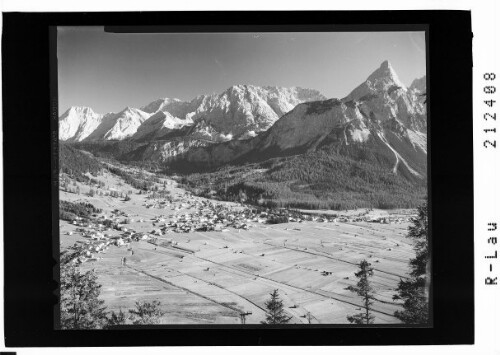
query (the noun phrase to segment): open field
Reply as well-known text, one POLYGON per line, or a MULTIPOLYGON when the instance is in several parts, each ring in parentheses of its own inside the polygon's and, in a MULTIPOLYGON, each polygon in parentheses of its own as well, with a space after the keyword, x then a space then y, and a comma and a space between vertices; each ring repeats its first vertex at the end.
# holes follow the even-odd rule
MULTIPOLYGON (((196 231, 180 232, 171 223, 188 224, 198 214, 202 216, 222 206, 226 214, 244 210, 244 206, 235 203, 212 201, 189 194, 170 180, 162 180, 160 186, 169 192, 170 199, 152 199, 129 186, 112 174, 106 173, 97 179, 118 190, 133 191, 128 202, 121 198, 96 195, 92 197, 84 195, 90 188, 78 182, 81 195, 60 191, 60 200, 88 202, 103 210, 101 216, 118 218, 119 212, 127 218, 126 228, 137 233, 146 234, 148 238, 119 245, 112 244, 79 266, 84 270, 94 269, 102 286, 101 296, 109 310, 133 308, 135 301, 159 299, 166 313, 161 322, 168 324, 241 324, 240 313, 246 313, 246 323, 260 323, 265 317, 265 303, 274 289, 278 289, 286 310, 292 318, 291 323, 308 323, 308 312, 312 323, 348 324, 346 316, 358 313, 362 302, 359 297, 345 288, 356 283, 357 264, 364 258, 374 266, 372 284, 376 291, 376 299, 373 306, 376 323, 399 323, 392 313, 402 306, 392 301, 399 279, 407 276, 408 262, 413 255, 412 247, 405 237, 409 223, 408 218, 414 211, 360 211, 337 212, 346 218, 303 220, 279 224, 267 224, 256 218, 245 219, 245 228, 221 227, 211 231, 196 231), (394 218, 398 223, 381 223, 367 222, 382 217, 394 218), (164 232, 154 233, 161 225, 164 232), (122 265, 124 256, 127 262, 122 265)), ((91 231, 91 227, 77 226, 65 221, 60 221, 60 248, 65 249, 78 242, 85 243, 89 241, 88 235, 76 229, 91 231)), ((119 238, 123 230, 107 230, 107 238, 119 238)))

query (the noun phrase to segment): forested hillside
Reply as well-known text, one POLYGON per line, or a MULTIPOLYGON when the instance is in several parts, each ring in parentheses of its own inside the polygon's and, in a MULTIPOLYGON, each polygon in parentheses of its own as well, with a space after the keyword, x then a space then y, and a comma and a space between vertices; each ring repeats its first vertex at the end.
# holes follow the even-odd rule
POLYGON ((194 192, 203 195, 214 195, 225 200, 244 200, 251 203, 275 207, 283 207, 313 209, 346 209, 368 207, 388 209, 393 208, 407 208, 419 206, 426 198, 426 179, 419 184, 412 183, 401 176, 394 174, 390 169, 366 160, 356 161, 330 150, 322 150, 301 155, 271 159, 261 163, 225 167, 215 172, 189 174, 180 178, 180 182, 191 188, 194 192))
POLYGON ((76 178, 80 177, 87 173, 90 173, 95 176, 103 167, 101 163, 91 154, 87 152, 81 151, 70 146, 68 144, 60 143, 59 146, 59 166, 60 172, 65 173, 76 178))

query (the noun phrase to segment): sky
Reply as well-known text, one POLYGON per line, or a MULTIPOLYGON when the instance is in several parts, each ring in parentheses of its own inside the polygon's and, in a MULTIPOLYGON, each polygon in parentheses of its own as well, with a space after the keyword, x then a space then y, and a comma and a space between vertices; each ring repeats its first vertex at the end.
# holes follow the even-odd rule
POLYGON ((425 75, 425 32, 395 32, 231 33, 129 34, 105 33, 103 27, 58 27, 58 82, 60 115, 72 106, 89 106, 97 113, 118 112, 127 107, 141 107, 159 98, 169 97, 189 101, 201 94, 221 93, 232 85, 245 84, 261 86, 296 86, 318 90, 328 98, 343 98, 378 68, 385 59, 389 61, 403 83, 409 86, 414 79, 425 75))

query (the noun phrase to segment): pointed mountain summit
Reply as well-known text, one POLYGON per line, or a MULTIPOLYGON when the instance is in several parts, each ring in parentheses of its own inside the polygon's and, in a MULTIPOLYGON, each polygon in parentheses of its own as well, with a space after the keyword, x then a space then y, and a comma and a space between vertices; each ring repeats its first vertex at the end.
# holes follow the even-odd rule
POLYGON ((92 109, 92 108, 85 106, 73 106, 69 108, 63 115, 71 113, 75 113, 87 115, 91 115, 96 114, 92 109))
POLYGON ((388 60, 385 60, 380 66, 380 67, 371 74, 367 79, 367 81, 374 82, 378 80, 392 81, 394 83, 399 85, 400 86, 404 86, 400 81, 395 71, 392 66, 388 60))
POLYGON ((121 140, 129 137, 136 133, 139 126, 151 115, 141 110, 131 107, 127 107, 118 113, 110 113, 103 116, 101 124, 85 139, 89 141, 100 140, 121 140))
POLYGON ((369 96, 379 95, 385 92, 391 93, 395 90, 401 89, 402 91, 407 90, 405 85, 401 82, 389 61, 385 60, 373 73, 369 75, 367 79, 350 93, 347 97, 350 100, 358 100, 364 97, 369 96))
POLYGON ((161 139, 174 130, 178 130, 185 126, 193 124, 193 121, 189 118, 184 119, 173 116, 170 112, 159 110, 147 119, 138 127, 137 132, 132 136, 132 140, 143 141, 161 139))
POLYGON ((382 124, 389 124, 389 122, 396 121, 392 124, 402 125, 413 130, 421 132, 426 132, 427 123, 425 102, 415 91, 407 88, 399 79, 394 69, 389 61, 384 61, 368 78, 351 92, 342 102, 354 102, 359 105, 362 112, 371 116, 372 121, 382 124))
POLYGON ((66 141, 75 141, 77 142, 82 140, 89 136, 99 125, 102 119, 102 115, 96 113, 89 107, 77 106, 73 106, 59 117, 59 139, 66 141))
POLYGON ((152 114, 157 112, 160 111, 168 110, 169 106, 171 106, 175 104, 182 103, 182 101, 176 98, 160 98, 140 108, 143 111, 152 114))

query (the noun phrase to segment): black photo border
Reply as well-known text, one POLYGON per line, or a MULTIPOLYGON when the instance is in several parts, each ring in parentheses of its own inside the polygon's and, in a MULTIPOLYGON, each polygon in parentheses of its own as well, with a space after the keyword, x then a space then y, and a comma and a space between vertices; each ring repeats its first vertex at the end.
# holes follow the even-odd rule
POLYGON ((3 13, 2 66, 4 153, 4 274, 5 343, 10 347, 39 346, 124 346, 183 345, 369 345, 470 344, 474 342, 473 275, 472 104, 472 40, 470 11, 425 11, 191 12, 69 13, 3 13), (428 172, 429 176, 429 220, 432 238, 432 285, 431 292, 433 323, 425 327, 401 327, 387 326, 365 327, 329 325, 310 326, 212 326, 208 327, 176 326, 155 328, 96 331, 55 331, 58 271, 58 209, 57 59, 54 55, 56 26, 91 26, 107 25, 106 30, 117 32, 130 30, 127 26, 135 26, 134 31, 155 32, 267 32, 385 31, 426 30, 427 84, 429 120, 428 172))

